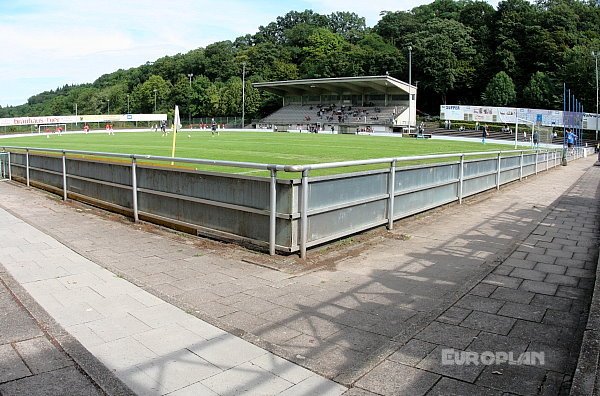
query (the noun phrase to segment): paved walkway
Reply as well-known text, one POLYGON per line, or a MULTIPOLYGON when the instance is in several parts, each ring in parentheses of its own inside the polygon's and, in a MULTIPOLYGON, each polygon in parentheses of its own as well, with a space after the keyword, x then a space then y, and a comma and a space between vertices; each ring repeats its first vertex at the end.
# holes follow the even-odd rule
MULTIPOLYGON (((317 394, 340 395, 346 388, 272 354, 263 349, 213 326, 165 302, 85 258, 54 239, 0 208, 0 261, 11 274, 52 317, 136 393, 142 395, 184 395, 277 394, 286 395, 317 394)), ((43 394, 99 394, 91 383, 81 376, 73 376, 73 361, 56 349, 22 310, 18 310, 7 319, 7 330, 0 339, 12 344, 0 346, 0 394, 32 394, 31 388, 43 394), (55 382, 62 386, 62 392, 52 392, 55 382), (48 373, 33 378, 31 374, 48 373), (69 378, 70 382, 61 381, 63 377, 69 378)), ((0 300, 8 309, 18 304, 0 283, 0 300)))
POLYGON ((77 388, 78 394, 93 396, 104 394, 94 381, 84 374, 76 362, 57 345, 53 341, 41 324, 37 322, 34 318, 9 289, 5 284, 11 284, 11 277, 0 268, 0 394, 5 396, 20 395, 65 395, 77 388))
MULTIPOLYGON (((87 258, 86 263, 94 262, 112 271, 85 269, 89 275, 70 278, 65 261, 80 269, 82 258, 74 259, 71 252, 55 262, 53 276, 36 281, 36 269, 16 276, 37 299, 34 283, 44 282, 51 288, 39 296, 63 296, 64 289, 83 289, 92 299, 101 296, 109 305, 91 301, 81 309, 77 295, 73 302, 80 315, 89 315, 80 323, 64 324, 80 340, 90 338, 118 346, 122 332, 133 332, 131 344, 146 347, 147 338, 136 336, 135 331, 159 332, 148 322, 155 306, 167 305, 163 299, 189 312, 164 324, 184 333, 205 334, 184 325, 195 316, 338 382, 353 387, 347 394, 510 394, 563 394, 568 391, 593 282, 598 242, 598 215, 600 170, 590 157, 487 194, 409 221, 399 222, 393 233, 374 233, 372 242, 344 247, 345 258, 320 271, 303 274, 287 274, 251 264, 254 254, 174 233, 148 232, 145 226, 116 221, 117 215, 100 217, 87 207, 73 208, 41 192, 0 182, 1 206, 87 258), (441 351, 447 349, 476 352, 545 352, 546 364, 534 366, 486 365, 470 366, 442 365, 441 351), (132 304, 127 320, 105 332, 91 323, 114 323, 98 317, 132 304), (121 276, 162 299, 139 298, 140 289, 128 290, 121 276), (133 296, 110 300, 113 289, 133 296), (106 292, 95 290, 102 284, 110 285, 106 292)), ((151 374, 182 387, 186 380, 170 374, 168 350, 151 350, 156 356, 132 362, 124 375, 137 380, 151 374), (162 361, 159 367, 144 362, 162 361)), ((218 366, 192 344, 181 349, 218 366)), ((96 345, 89 349, 100 357, 111 355, 96 345)), ((195 383, 210 387, 210 378, 195 383)), ((212 375, 229 381, 224 372, 212 375)))

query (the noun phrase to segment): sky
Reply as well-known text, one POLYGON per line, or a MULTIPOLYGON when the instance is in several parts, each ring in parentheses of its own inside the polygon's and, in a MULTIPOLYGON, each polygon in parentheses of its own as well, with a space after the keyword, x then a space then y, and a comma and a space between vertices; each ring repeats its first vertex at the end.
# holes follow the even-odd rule
POLYGON ((378 22, 380 11, 406 11, 434 0, 304 0, 300 1, 280 0, 101 0, 0 0, 0 53, 4 54, 0 63, 0 106, 24 104, 30 96, 70 84, 91 83, 103 74, 138 66, 164 56, 182 53, 223 40, 233 40, 237 37, 257 32, 259 26, 267 24, 290 11, 301 11, 310 9, 323 15, 338 11, 353 12, 366 19, 367 26, 372 27, 378 22))

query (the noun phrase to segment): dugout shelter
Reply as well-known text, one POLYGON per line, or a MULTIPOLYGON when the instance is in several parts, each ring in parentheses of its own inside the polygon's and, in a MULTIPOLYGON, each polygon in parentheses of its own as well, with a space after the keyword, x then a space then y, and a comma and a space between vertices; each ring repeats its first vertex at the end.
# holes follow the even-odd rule
POLYGON ((387 75, 378 76, 345 77, 280 81, 253 83, 255 88, 276 94, 282 98, 282 107, 273 113, 256 122, 262 127, 273 126, 278 130, 299 129, 314 129, 326 131, 332 130, 343 133, 353 133, 357 131, 378 132, 402 132, 416 125, 416 103, 417 87, 387 75))

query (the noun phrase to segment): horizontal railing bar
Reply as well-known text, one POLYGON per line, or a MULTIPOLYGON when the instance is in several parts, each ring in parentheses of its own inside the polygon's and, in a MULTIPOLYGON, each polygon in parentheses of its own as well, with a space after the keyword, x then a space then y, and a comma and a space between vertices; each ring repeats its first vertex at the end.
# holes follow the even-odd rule
MULTIPOLYGON (((87 155, 146 160, 187 163, 231 167, 281 171, 288 172, 302 172, 307 170, 328 169, 332 168, 390 163, 393 161, 399 162, 457 157, 463 156, 468 157, 484 155, 490 155, 518 153, 532 153, 535 151, 530 149, 520 150, 490 151, 466 153, 452 153, 418 156, 381 158, 360 160, 313 164, 295 165, 284 165, 229 161, 175 157, 145 155, 86 151, 12 146, 0 146, 4 149, 54 152, 64 154, 87 155)), ((548 152, 561 150, 548 150, 548 152)))

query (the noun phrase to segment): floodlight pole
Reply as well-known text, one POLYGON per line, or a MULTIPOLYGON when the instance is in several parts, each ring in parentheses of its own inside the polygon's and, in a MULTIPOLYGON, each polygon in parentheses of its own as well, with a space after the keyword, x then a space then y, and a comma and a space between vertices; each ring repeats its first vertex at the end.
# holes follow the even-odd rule
POLYGON ((190 98, 188 102, 189 122, 190 126, 191 124, 191 99, 192 85, 192 81, 193 73, 186 74, 189 78, 190 97, 190 98))
POLYGON ((598 57, 600 56, 600 52, 596 51, 592 51, 591 54, 595 59, 595 63, 596 85, 596 110, 595 119, 596 129, 595 138, 596 142, 598 140, 599 120, 599 115, 598 117, 599 109, 599 84, 598 63, 598 57))
POLYGON ((154 89, 154 113, 156 113, 157 103, 157 89, 154 89))
POLYGON ((412 92, 412 46, 408 46, 409 60, 408 70, 409 72, 409 95, 408 100, 409 98, 408 105, 408 131, 410 134, 411 128, 411 119, 412 111, 411 107, 412 97, 411 90, 412 92))
POLYGON ((129 115, 130 111, 130 95, 128 92, 127 97, 127 112, 129 115))
POLYGON ((76 102, 75 105, 75 111, 76 123, 76 127, 78 124, 78 106, 76 102))
POLYGON ((107 115, 110 114, 110 99, 107 99, 107 115))
POLYGON ((242 78, 243 76, 242 93, 242 118, 241 125, 242 129, 244 128, 245 114, 245 74, 246 62, 244 62, 242 63, 243 67, 243 71, 242 78))

